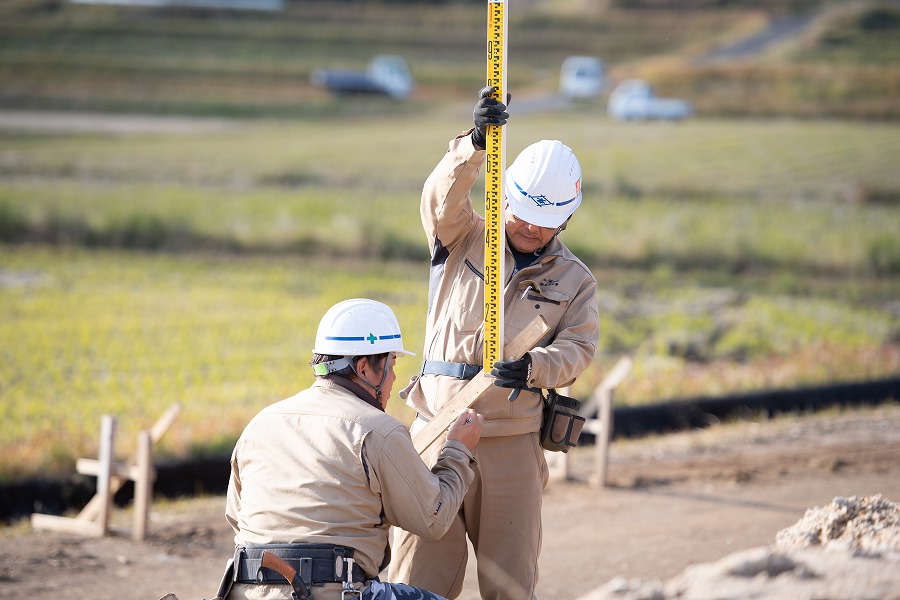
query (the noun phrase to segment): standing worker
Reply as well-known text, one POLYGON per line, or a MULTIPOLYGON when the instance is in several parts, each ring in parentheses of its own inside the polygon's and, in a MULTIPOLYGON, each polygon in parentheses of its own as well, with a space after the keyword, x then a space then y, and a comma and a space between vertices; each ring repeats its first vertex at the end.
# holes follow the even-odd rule
MULTIPOLYGON (((568 387, 591 363, 598 343, 599 323, 596 280, 588 268, 557 238, 582 200, 580 164, 570 148, 560 142, 544 140, 528 146, 505 172, 506 281, 504 290, 505 340, 510 340, 539 314, 549 324, 549 333, 519 360, 499 361, 493 365, 494 384, 474 405, 485 418, 483 434, 475 453, 478 463, 477 475, 449 532, 437 542, 402 530, 395 533, 390 577, 455 599, 461 593, 467 558, 466 534, 472 543, 477 561, 479 587, 482 599, 532 600, 537 582, 541 537, 541 495, 549 477, 540 440, 543 403, 541 390, 568 387)), ((424 360, 421 374, 408 387, 408 404, 419 413, 411 428, 415 433, 482 369, 484 340, 484 305, 485 219, 473 210, 470 192, 486 159, 485 126, 506 124, 506 106, 490 97, 496 88, 483 88, 474 111, 475 127, 451 140, 448 151, 425 182, 420 208, 423 225, 431 246, 432 258, 424 360)), ((431 465, 437 456, 426 451, 425 461, 431 465)))
POLYGON ((234 530, 236 547, 231 577, 227 572, 218 598, 348 600, 437 599, 435 594, 405 585, 379 582, 378 575, 390 560, 388 537, 391 525, 407 529, 426 539, 439 539, 450 527, 474 475, 474 452, 484 420, 471 408, 461 413, 452 425, 431 471, 415 450, 407 427, 384 411, 396 378, 394 367, 397 354, 413 354, 404 349, 398 322, 390 307, 369 299, 350 299, 334 305, 320 320, 311 362, 317 380, 310 388, 264 409, 249 422, 234 448, 226 504, 226 518, 234 530), (272 554, 286 561, 298 576, 289 584, 289 575, 260 565, 273 560, 272 554))

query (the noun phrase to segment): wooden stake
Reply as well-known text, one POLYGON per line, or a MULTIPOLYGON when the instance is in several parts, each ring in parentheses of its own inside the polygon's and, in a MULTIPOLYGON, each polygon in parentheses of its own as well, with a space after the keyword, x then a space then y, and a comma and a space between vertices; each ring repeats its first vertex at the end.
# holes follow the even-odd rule
POLYGON ((100 467, 97 478, 97 489, 96 496, 100 498, 98 511, 99 515, 98 524, 102 535, 106 535, 108 529, 111 498, 110 474, 114 451, 114 439, 117 421, 115 415, 103 415, 101 423, 101 432, 99 454, 98 460, 100 467))
POLYGON ((613 430, 613 411, 612 404, 613 392, 622 382, 631 370, 633 362, 629 356, 622 357, 599 385, 599 405, 598 410, 599 430, 596 434, 595 449, 596 454, 595 463, 595 473, 591 483, 595 486, 605 488, 607 481, 609 441, 613 430))
MULTIPOLYGON (((178 403, 174 403, 167 410, 156 422, 150 430, 151 440, 154 445, 157 444, 175 421, 181 412, 181 405, 178 403)), ((98 514, 100 498, 95 495, 82 510, 76 518, 89 521, 95 520, 98 514)), ((111 487, 113 495, 123 486, 127 479, 114 476, 111 480, 111 487)), ((135 464, 135 458, 133 457, 129 463, 135 464)))
POLYGON ((95 522, 66 517, 37 513, 32 513, 31 518, 31 526, 36 529, 55 531, 80 535, 88 537, 100 537, 104 535, 99 524, 95 522))
MULTIPOLYGON (((473 405, 493 384, 493 378, 487 374, 482 372, 467 383, 465 387, 458 393, 420 430, 413 437, 414 446, 421 456, 433 442, 440 437, 455 420, 461 411, 473 405)), ((521 358, 528 350, 532 349, 549 330, 549 327, 542 317, 538 316, 504 348, 504 357, 509 360, 521 358)))
POLYGON ((175 403, 157 421, 149 432, 143 430, 139 435, 136 453, 129 464, 113 463, 116 416, 104 415, 101 422, 101 436, 98 460, 78 459, 75 466, 79 473, 97 476, 97 492, 76 518, 72 518, 34 513, 30 516, 32 525, 35 529, 45 529, 91 536, 105 536, 109 531, 109 514, 113 496, 127 480, 135 481, 134 518, 133 538, 142 541, 146 536, 155 472, 152 461, 152 448, 173 424, 181 410, 180 404, 175 403))
POLYGON ((141 541, 145 538, 148 524, 149 510, 152 500, 153 481, 155 476, 152 459, 152 444, 151 433, 143 430, 138 436, 137 463, 138 476, 135 480, 135 489, 133 506, 134 516, 132 536, 135 541, 141 541))

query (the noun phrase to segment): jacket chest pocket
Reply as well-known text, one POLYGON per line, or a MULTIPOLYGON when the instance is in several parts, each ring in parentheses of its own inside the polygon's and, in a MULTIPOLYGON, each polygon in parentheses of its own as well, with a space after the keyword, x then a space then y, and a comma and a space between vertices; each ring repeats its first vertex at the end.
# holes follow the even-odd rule
POLYGON ((522 281, 511 299, 511 303, 507 305, 505 317, 506 327, 518 332, 527 327, 537 316, 541 316, 549 326, 551 332, 555 331, 567 310, 572 297, 563 290, 546 286, 541 287, 532 282, 522 281))

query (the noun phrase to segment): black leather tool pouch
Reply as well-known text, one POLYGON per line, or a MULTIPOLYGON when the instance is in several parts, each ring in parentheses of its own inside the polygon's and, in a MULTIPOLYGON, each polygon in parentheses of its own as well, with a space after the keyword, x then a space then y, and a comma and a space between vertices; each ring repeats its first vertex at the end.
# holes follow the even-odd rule
POLYGON ((550 389, 544 399, 544 405, 542 425, 540 433, 542 447, 546 450, 567 453, 570 448, 576 445, 586 419, 578 414, 581 404, 578 400, 558 394, 556 390, 550 389))

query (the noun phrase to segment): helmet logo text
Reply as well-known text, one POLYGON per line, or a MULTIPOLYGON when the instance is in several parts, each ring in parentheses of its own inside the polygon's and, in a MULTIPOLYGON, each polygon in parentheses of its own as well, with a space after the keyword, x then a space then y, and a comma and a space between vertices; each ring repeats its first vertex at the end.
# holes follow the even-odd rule
MULTIPOLYGON (((513 183, 518 191, 524 196, 532 200, 538 207, 551 206, 564 206, 573 202, 578 199, 578 193, 571 199, 555 203, 550 200, 543 194, 537 195, 531 195, 519 186, 517 182, 513 181, 513 183)), ((580 192, 580 179, 575 191, 580 192)))
POLYGON ((547 199, 545 195, 534 196, 527 194, 525 195, 530 198, 538 206, 551 206, 554 204, 547 199))

